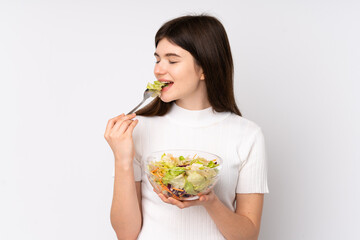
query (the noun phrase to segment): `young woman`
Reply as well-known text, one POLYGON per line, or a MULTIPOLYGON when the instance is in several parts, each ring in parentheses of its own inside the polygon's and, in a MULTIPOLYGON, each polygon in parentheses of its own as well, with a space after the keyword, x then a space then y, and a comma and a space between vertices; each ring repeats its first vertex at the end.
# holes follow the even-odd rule
POLYGON ((233 86, 233 61, 227 36, 224 27, 215 17, 204 15, 178 17, 164 24, 158 31, 155 38, 156 49, 154 54, 156 59, 154 73, 157 80, 172 83, 161 90, 161 96, 156 98, 148 105, 135 114, 127 115, 122 114, 108 121, 105 133, 105 137, 114 154, 115 162, 114 191, 111 212, 111 223, 119 239, 207 239, 257 239, 259 234, 264 194, 268 192, 267 179, 267 171, 264 139, 261 129, 254 123, 242 117, 234 99, 233 86), (150 184, 145 174, 142 163, 149 153, 167 149, 194 149, 208 152, 221 156, 224 162, 220 179, 212 191, 196 200, 190 201, 180 201, 157 192, 150 184))

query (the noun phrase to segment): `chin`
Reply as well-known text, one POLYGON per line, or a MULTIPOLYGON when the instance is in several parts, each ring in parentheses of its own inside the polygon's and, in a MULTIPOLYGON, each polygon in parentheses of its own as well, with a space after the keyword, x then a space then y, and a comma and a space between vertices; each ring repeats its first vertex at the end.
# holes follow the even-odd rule
POLYGON ((168 103, 172 101, 172 100, 165 97, 165 98, 161 96, 160 97, 161 101, 168 103))
POLYGON ((165 97, 162 93, 160 96, 161 101, 168 103, 173 101, 177 99, 170 98, 165 95, 165 97))

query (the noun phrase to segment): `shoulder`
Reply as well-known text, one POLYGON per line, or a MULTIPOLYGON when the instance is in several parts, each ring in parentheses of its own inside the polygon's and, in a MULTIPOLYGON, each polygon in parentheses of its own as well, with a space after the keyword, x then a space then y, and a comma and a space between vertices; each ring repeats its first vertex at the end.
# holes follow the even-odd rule
POLYGON ((237 133, 241 133, 242 135, 253 136, 259 132, 261 132, 261 128, 258 124, 253 121, 241 116, 231 113, 227 119, 226 118, 225 124, 233 129, 233 131, 237 133))

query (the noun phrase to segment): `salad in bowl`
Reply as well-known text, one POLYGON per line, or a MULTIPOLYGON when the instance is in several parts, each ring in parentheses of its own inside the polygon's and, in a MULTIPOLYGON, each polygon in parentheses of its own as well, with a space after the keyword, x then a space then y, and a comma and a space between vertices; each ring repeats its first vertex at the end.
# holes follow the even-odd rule
POLYGON ((219 156, 207 152, 191 150, 163 150, 165 151, 152 152, 147 158, 145 162, 145 171, 152 186, 167 197, 172 197, 178 200, 193 200, 198 199, 200 195, 207 194, 215 185, 218 180, 223 161, 219 156))

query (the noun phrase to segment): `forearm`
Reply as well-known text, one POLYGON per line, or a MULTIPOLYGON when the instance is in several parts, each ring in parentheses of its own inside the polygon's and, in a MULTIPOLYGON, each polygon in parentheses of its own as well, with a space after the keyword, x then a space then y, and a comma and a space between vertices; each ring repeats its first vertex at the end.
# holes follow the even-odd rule
POLYGON ((133 167, 131 166, 126 167, 115 164, 115 171, 114 188, 112 204, 111 209, 111 223, 119 239, 136 239, 137 236, 141 229, 142 221, 141 212, 138 201, 137 197, 135 184, 133 167))
POLYGON ((205 206, 206 210, 217 226, 219 230, 224 236, 228 240, 236 239, 237 240, 256 240, 258 236, 258 231, 254 224, 252 223, 250 219, 245 216, 239 215, 232 211, 228 208, 216 197, 211 205, 205 206))

